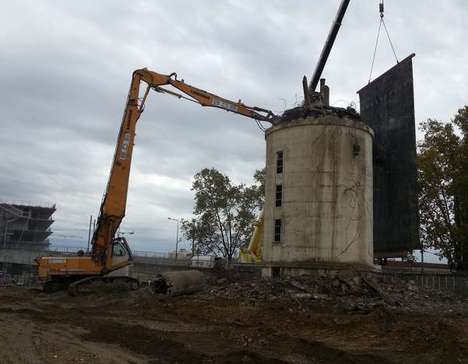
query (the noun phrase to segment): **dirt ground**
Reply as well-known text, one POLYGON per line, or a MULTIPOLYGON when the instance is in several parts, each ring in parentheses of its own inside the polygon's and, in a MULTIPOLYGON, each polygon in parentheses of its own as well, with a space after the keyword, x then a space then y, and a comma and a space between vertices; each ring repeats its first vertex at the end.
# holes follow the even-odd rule
POLYGON ((0 363, 133 363, 400 363, 468 363, 468 304, 444 305, 432 310, 427 307, 420 311, 376 305, 367 310, 344 310, 329 300, 307 299, 303 302, 298 298, 287 302, 254 300, 220 297, 207 292, 189 296, 170 297, 152 294, 147 288, 131 292, 111 292, 72 297, 63 292, 47 295, 37 290, 10 287, 0 289, 0 363))

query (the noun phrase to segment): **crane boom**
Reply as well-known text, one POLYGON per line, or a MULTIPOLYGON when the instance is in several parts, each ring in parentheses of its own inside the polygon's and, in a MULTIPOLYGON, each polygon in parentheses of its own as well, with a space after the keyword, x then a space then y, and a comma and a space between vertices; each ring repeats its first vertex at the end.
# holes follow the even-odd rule
POLYGON ((350 0, 342 0, 340 5, 335 19, 332 25, 328 36, 321 53, 313 75, 311 81, 309 88, 309 94, 312 94, 315 90, 317 86, 324 68, 333 45, 341 25, 344 16, 348 7, 350 0))

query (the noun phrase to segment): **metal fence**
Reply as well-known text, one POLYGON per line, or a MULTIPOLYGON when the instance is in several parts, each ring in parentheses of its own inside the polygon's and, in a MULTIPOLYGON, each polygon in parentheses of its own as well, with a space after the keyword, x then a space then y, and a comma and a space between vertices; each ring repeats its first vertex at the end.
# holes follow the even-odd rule
POLYGON ((161 252, 145 251, 135 250, 137 251, 132 251, 132 254, 135 256, 141 257, 160 258, 167 258, 167 259, 171 258, 171 254, 167 252, 161 252))
MULTIPOLYGON (((17 243, 15 244, 7 244, 4 246, 0 246, 1 249, 20 250, 25 250, 43 253, 46 254, 54 254, 58 253, 62 254, 69 254, 76 253, 81 250, 81 251, 85 251, 88 249, 85 247, 59 246, 54 245, 46 246, 39 244, 17 243)), ((173 257, 174 253, 149 251, 136 250, 131 252, 135 256, 142 257, 157 258, 176 259, 173 257)), ((181 255, 177 259, 184 259, 181 255)))
MULTIPOLYGON (((468 274, 452 273, 410 273, 404 272, 406 273, 392 273, 398 277, 407 281, 412 281, 420 288, 430 290, 436 290, 442 292, 453 293, 463 297, 468 297, 468 274)), ((391 273, 384 273, 388 275, 391 273)))

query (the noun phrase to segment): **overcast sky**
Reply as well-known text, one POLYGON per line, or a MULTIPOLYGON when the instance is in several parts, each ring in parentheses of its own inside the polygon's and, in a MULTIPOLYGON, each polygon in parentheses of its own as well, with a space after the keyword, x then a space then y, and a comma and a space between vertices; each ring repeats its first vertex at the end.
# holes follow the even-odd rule
MULTIPOLYGON (((278 113, 301 102, 301 80, 303 75, 311 75, 339 4, 339 0, 265 1, 64 1, 2 1, 0 36, 0 201, 58 206, 53 228, 60 243, 77 244, 86 241, 89 216, 97 214, 107 178, 132 71, 144 67, 165 74, 175 72, 188 83, 228 98, 271 109, 278 113)), ((193 196, 190 190, 192 176, 203 167, 214 167, 227 174, 236 182, 250 183, 255 170, 264 167, 265 145, 263 134, 252 120, 216 109, 208 109, 164 95, 152 93, 139 122, 130 183, 127 211, 122 230, 136 232, 130 239, 135 250, 166 251, 174 249, 175 223, 166 218, 190 217, 193 205, 193 196)), ((424 1, 386 0, 385 19, 400 60, 414 51, 415 106, 417 123, 430 117, 448 121, 468 100, 468 54, 466 47, 468 36, 468 0, 424 1)), ((357 90, 368 82, 372 54, 379 20, 377 0, 352 0, 323 75, 331 88, 331 102, 336 106, 358 105, 357 90)), ((385 38, 381 38, 374 74, 378 75, 396 63, 385 38)))

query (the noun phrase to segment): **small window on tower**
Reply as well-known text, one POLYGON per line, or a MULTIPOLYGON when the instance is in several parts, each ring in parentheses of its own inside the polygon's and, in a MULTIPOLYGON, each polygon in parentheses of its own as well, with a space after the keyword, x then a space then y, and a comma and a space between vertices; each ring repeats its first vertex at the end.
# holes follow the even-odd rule
POLYGON ((282 204, 282 185, 280 184, 281 185, 276 185, 276 190, 275 203, 276 207, 280 207, 282 204))
POLYGON ((276 154, 276 170, 277 174, 283 173, 283 151, 278 151, 276 154))
POLYGON ((280 242, 281 240, 281 219, 277 219, 275 220, 274 235, 274 241, 276 242, 280 242))

